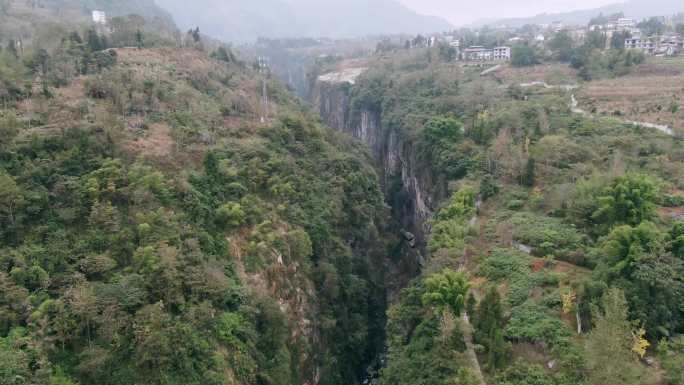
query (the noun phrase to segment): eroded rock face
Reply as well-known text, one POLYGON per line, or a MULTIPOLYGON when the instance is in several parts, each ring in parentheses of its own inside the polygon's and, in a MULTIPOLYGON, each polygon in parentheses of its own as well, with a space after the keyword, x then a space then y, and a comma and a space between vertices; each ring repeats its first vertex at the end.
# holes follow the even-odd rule
POLYGON ((382 126, 382 112, 376 106, 360 105, 352 105, 352 90, 358 76, 362 74, 365 68, 360 69, 352 69, 321 75, 313 86, 311 103, 325 124, 334 129, 348 134, 365 142, 371 149, 378 169, 380 173, 382 185, 388 202, 392 208, 393 216, 400 226, 415 234, 414 243, 418 249, 424 249, 427 221, 433 213, 432 204, 433 198, 429 188, 431 184, 427 176, 422 175, 416 166, 416 153, 413 143, 396 131, 382 126))

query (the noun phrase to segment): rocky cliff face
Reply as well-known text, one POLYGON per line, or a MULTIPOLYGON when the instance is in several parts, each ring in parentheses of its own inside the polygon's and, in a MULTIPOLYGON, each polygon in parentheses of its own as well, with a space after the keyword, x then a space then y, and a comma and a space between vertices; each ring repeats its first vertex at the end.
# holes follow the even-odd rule
POLYGON ((431 188, 432 184, 428 176, 421 173, 417 166, 416 153, 413 142, 392 128, 383 126, 382 111, 374 106, 352 106, 351 97, 356 78, 362 73, 358 71, 347 70, 342 72, 326 74, 319 77, 313 87, 311 103, 325 124, 332 128, 346 133, 365 142, 371 149, 378 168, 387 202, 391 205, 393 216, 404 231, 411 233, 404 237, 409 238, 414 235, 415 239, 407 239, 420 250, 424 249, 425 238, 428 228, 427 220, 432 215, 433 209, 434 193, 431 188))

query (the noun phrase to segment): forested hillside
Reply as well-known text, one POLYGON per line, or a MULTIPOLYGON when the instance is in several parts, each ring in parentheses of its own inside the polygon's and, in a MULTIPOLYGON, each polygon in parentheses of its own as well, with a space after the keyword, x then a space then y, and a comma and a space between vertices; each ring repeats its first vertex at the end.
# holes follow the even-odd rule
MULTIPOLYGON (((481 68, 450 61, 439 47, 419 50, 395 50, 366 61, 352 84, 340 79, 354 75, 353 62, 342 62, 326 67, 338 72, 318 77, 313 102, 326 122, 369 143, 373 149, 393 212, 408 212, 417 231, 425 234, 426 259, 420 276, 401 293, 388 312, 386 366, 380 372, 379 383, 387 385, 412 384, 681 384, 684 366, 683 333, 684 222, 684 149, 678 117, 672 115, 677 128, 673 134, 624 122, 618 115, 588 113, 576 108, 575 95, 593 87, 592 82, 581 83, 577 71, 560 64, 521 68, 509 67, 483 74, 481 68)), ((661 72, 638 71, 632 78, 646 83, 660 80, 661 72)), ((640 103, 662 103, 658 96, 640 103)), ((682 63, 670 62, 666 74, 682 63)))
MULTIPOLYGON (((315 55, 315 68, 305 69, 310 106, 287 91, 262 61, 253 61, 202 35, 197 28, 182 34, 152 2, 0 1, 0 385, 209 385, 680 385, 684 383, 684 130, 679 95, 684 61, 646 57, 621 48, 599 53, 592 38, 568 51, 574 59, 549 56, 541 66, 534 48, 516 45, 512 62, 494 67, 455 61, 455 49, 445 43, 398 46, 383 40, 376 51, 346 61, 334 55, 315 55), (110 13, 104 25, 91 22, 91 6, 110 13)), ((484 34, 465 37, 484 41, 492 36, 484 34)))
MULTIPOLYGON (((13 35, 3 35, 0 71, 0 384, 347 384, 356 382, 379 348, 384 315, 385 248, 399 240, 385 236, 386 214, 377 178, 362 144, 322 127, 274 80, 238 59, 226 47, 207 53, 198 33, 169 41, 173 31, 162 30, 137 16, 123 16, 113 33, 71 23, 36 26, 20 50, 13 35)), ((34 16, 10 7, 5 15, 21 21, 34 16)))

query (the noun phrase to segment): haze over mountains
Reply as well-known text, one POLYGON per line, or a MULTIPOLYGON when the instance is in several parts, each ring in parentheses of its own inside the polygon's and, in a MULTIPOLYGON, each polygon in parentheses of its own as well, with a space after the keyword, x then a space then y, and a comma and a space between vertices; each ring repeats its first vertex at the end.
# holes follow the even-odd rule
POLYGON ((177 0, 156 0, 158 5, 171 12, 181 28, 200 26, 202 32, 223 40, 235 42, 246 42, 253 41, 260 37, 327 37, 338 38, 397 33, 423 33, 440 31, 450 29, 452 24, 439 17, 421 15, 393 0, 263 0, 259 1, 241 0, 228 1, 218 0, 194 0, 190 6, 187 1, 177 0))
POLYGON ((546 13, 526 18, 510 18, 500 19, 496 21, 488 20, 475 23, 475 25, 496 24, 503 24, 511 26, 521 26, 527 24, 541 24, 550 23, 556 21, 561 21, 567 24, 583 24, 588 22, 592 18, 601 13, 607 15, 620 12, 624 12, 625 16, 637 19, 641 19, 656 16, 671 15, 680 12, 684 12, 684 1, 678 0, 629 0, 629 1, 605 6, 597 8, 561 13, 546 13))
POLYGON ((170 20, 170 15, 155 4, 155 0, 44 0, 39 3, 40 8, 63 10, 68 9, 101 10, 106 11, 109 16, 120 16, 134 13, 149 19, 158 18, 170 20))

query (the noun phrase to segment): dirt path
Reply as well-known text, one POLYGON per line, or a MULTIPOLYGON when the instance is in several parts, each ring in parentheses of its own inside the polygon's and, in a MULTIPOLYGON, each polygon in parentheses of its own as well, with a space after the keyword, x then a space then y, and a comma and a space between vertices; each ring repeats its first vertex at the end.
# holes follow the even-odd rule
MULTIPOLYGON (((648 128, 652 128, 657 130, 669 136, 674 136, 674 132, 672 128, 666 125, 663 125, 645 122, 641 122, 626 120, 620 120, 625 123, 648 128)), ((578 107, 579 104, 574 94, 572 94, 571 97, 570 107, 572 112, 576 114, 580 114, 586 116, 591 116, 591 114, 582 109, 578 107)))
MULTIPOLYGON (((471 362, 471 367, 480 384, 482 385, 486 385, 486 383, 474 348, 473 337, 473 328, 469 320, 469 315, 465 311, 459 324, 460 329, 461 329, 466 347, 466 354, 471 362)), ((480 220, 479 211, 482 205, 482 201, 478 198, 476 204, 477 210, 474 216, 469 222, 470 226, 475 227, 480 220)), ((466 269, 468 262, 467 257, 468 253, 464 252, 463 258, 459 261, 460 269, 466 269)), ((473 287, 471 290, 479 301, 479 291, 473 287)))
POLYGON ((471 362, 471 366, 475 373, 474 373, 478 380, 481 385, 486 385, 486 384, 477 356, 475 352, 473 340, 473 328, 469 321, 468 313, 464 313, 460 325, 464 340, 467 349, 466 354, 471 362))
POLYGON ((543 81, 534 81, 532 82, 519 84, 519 86, 523 88, 536 87, 542 87, 546 89, 560 89, 568 91, 575 89, 576 89, 580 86, 572 84, 560 85, 550 85, 547 83, 543 81))

